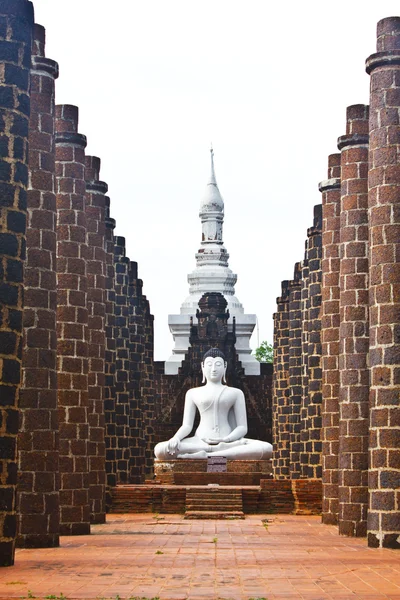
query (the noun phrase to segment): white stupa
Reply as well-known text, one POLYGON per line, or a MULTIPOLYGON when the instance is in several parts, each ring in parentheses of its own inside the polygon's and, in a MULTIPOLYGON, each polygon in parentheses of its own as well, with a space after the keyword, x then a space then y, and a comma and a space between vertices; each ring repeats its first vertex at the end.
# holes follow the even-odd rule
POLYGON ((201 202, 199 215, 202 223, 202 237, 201 246, 196 255, 196 268, 188 276, 189 294, 182 304, 179 315, 169 315, 168 322, 175 344, 171 355, 165 363, 165 374, 177 374, 189 346, 190 318, 193 317, 194 323, 199 300, 205 292, 219 292, 225 296, 230 314, 228 326, 232 327, 232 316, 236 317, 236 349, 246 375, 260 375, 260 364, 251 353, 250 339, 256 323, 256 314, 244 314, 244 308, 235 295, 235 286, 238 276, 232 272, 228 265, 229 255, 223 244, 223 236, 224 202, 217 185, 214 167, 214 154, 211 148, 211 173, 204 197, 201 202))

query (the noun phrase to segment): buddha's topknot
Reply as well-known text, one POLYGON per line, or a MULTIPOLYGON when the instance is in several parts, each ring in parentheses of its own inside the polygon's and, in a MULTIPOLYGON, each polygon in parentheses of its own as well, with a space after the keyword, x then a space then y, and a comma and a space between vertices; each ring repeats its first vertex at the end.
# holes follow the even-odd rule
POLYGON ((219 357, 226 361, 226 359, 224 353, 218 348, 210 348, 203 356, 203 363, 206 359, 206 358, 210 357, 214 358, 219 357))

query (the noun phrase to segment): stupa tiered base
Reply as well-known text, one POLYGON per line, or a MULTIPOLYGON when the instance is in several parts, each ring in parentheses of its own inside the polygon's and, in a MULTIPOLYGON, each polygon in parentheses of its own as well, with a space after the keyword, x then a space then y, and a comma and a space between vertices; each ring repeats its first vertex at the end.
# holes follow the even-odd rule
POLYGON ((227 460, 226 472, 207 472, 207 459, 178 459, 176 460, 166 461, 154 460, 154 482, 162 484, 173 485, 199 485, 218 484, 222 486, 259 486, 261 480, 267 479, 272 477, 272 465, 271 460, 227 460))

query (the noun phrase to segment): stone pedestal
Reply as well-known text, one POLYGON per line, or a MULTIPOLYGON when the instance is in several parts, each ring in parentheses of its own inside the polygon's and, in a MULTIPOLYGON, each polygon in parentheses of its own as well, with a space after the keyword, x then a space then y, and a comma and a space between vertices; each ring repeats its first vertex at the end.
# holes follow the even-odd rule
POLYGON ((239 485, 243 486, 250 485, 260 485, 260 480, 272 477, 272 465, 271 460, 227 460, 227 471, 221 473, 207 472, 207 459, 177 459, 179 460, 164 461, 154 460, 154 474, 155 482, 165 485, 207 485, 212 483, 222 485, 239 485))

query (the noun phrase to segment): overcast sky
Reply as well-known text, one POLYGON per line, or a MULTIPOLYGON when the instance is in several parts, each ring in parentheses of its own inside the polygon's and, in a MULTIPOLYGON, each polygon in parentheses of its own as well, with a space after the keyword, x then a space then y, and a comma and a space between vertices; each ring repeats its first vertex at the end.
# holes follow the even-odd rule
POLYGON ((225 202, 224 243, 230 255, 230 268, 239 276, 235 292, 247 312, 258 314, 260 340, 272 340, 272 320, 281 280, 292 278, 294 263, 302 259, 307 228, 312 225, 313 206, 321 201, 317 183, 327 177, 327 156, 337 151, 336 138, 345 133, 346 106, 368 102, 369 78, 365 72, 365 59, 376 50, 376 24, 379 19, 400 14, 399 1, 337 0, 331 3, 318 0, 289 1, 243 0, 34 0, 36 21, 47 28, 47 56, 59 62, 60 74, 56 90, 56 103, 76 104, 80 109, 80 132, 88 136, 87 153, 102 158, 101 180, 108 182, 112 213, 117 222, 116 235, 125 236, 128 256, 139 263, 139 273, 155 319, 155 359, 166 360, 173 346, 167 323, 168 315, 177 313, 188 292, 187 275, 194 267, 201 231, 198 209, 209 174, 209 146, 213 142, 218 185, 225 202))

